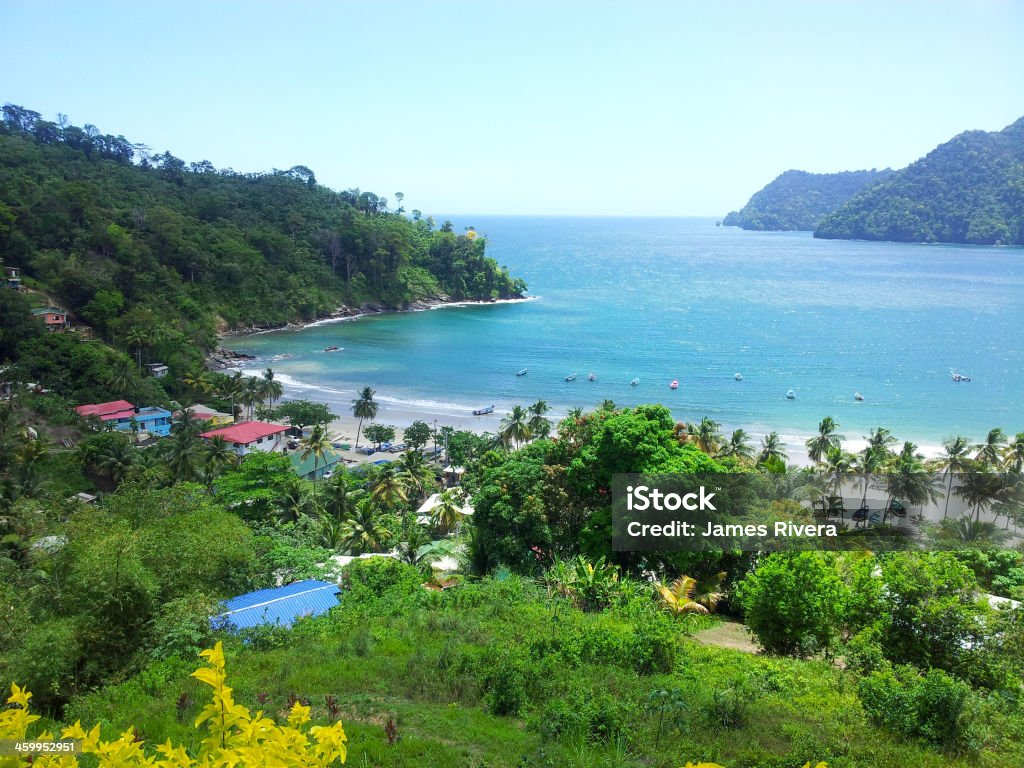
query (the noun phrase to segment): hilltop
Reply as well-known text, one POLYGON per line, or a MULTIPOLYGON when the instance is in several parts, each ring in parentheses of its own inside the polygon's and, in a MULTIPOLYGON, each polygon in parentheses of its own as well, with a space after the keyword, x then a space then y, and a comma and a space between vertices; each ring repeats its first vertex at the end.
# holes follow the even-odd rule
POLYGON ((1024 117, 999 132, 967 131, 940 145, 924 157, 892 175, 881 183, 864 190, 823 218, 814 235, 820 238, 854 239, 999 245, 1024 245, 1024 117))
POLYGON ((823 174, 817 174, 799 170, 787 170, 754 195, 741 210, 729 213, 722 222, 727 226, 736 226, 749 230, 791 231, 796 230, 813 231, 822 218, 861 191, 889 177, 892 173, 891 169, 877 170, 868 170, 823 174))

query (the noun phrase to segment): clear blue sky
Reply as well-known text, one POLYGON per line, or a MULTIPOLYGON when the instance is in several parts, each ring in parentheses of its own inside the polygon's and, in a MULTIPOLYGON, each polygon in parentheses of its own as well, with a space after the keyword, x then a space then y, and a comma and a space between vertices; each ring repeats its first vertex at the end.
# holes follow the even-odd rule
POLYGON ((0 101, 18 103, 53 119, 57 112, 191 161, 204 159, 245 172, 307 164, 331 188, 357 187, 389 197, 404 191, 406 208, 438 213, 724 215, 781 172, 792 167, 819 172, 905 165, 964 129, 998 130, 1024 114, 1024 3, 1013 0, 808 0, 804 2, 570 2, 529 0, 306 2, 47 2, 0 0, 0 101))

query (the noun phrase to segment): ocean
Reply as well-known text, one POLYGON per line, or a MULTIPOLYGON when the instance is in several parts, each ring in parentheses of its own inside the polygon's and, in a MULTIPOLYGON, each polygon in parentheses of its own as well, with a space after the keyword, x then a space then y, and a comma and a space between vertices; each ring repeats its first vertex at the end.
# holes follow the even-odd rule
POLYGON ((608 399, 625 406, 651 402, 664 403, 680 422, 712 417, 727 431, 741 426, 756 436, 775 430, 792 446, 800 445, 824 416, 833 416, 853 448, 870 429, 881 426, 932 451, 946 438, 960 433, 977 441, 997 425, 1011 434, 1024 429, 1024 249, 816 240, 808 233, 761 233, 716 226, 715 219, 450 216, 458 231, 470 224, 487 237, 487 253, 529 283, 529 301, 379 315, 228 339, 224 345, 258 356, 246 369, 274 368, 290 396, 321 400, 346 415, 358 389, 371 385, 382 407, 377 421, 405 426, 413 419, 491 430, 511 406, 545 399, 559 416, 574 407, 591 408, 608 399), (471 410, 493 404, 497 412, 491 419, 471 417, 471 410), (951 369, 971 378, 971 382, 953 382, 951 369))

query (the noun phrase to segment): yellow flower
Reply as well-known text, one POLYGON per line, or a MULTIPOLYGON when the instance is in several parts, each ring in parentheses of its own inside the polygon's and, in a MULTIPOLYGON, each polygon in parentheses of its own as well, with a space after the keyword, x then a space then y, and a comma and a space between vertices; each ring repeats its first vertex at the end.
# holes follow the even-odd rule
POLYGON ((311 708, 303 705, 297 701, 293 706, 287 720, 289 724, 296 728, 310 721, 310 714, 311 708))
POLYGON ((11 704, 15 704, 27 709, 29 700, 33 695, 13 682, 11 686, 12 694, 7 700, 7 703, 11 704))

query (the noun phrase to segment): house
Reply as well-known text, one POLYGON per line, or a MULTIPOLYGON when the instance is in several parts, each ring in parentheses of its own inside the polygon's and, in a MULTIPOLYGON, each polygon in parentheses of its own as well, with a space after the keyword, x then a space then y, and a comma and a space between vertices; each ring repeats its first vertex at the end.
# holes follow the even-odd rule
POLYGON ((172 414, 167 410, 157 407, 136 408, 131 402, 121 400, 104 403, 83 405, 75 408, 76 412, 83 417, 95 416, 107 427, 120 431, 132 431, 133 423, 138 431, 144 431, 159 436, 168 436, 170 432, 172 414))
POLYGON ((198 436, 208 441, 217 436, 224 438, 231 446, 233 450, 240 458, 253 451, 277 452, 284 450, 284 437, 288 427, 284 425, 253 421, 240 423, 204 432, 198 436))
POLYGON ((210 426, 225 425, 233 424, 234 420, 230 415, 216 410, 202 404, 195 404, 187 408, 191 413, 195 420, 208 422, 210 426))
POLYGON ((311 454, 303 460, 302 456, 304 452, 301 448, 289 454, 293 470, 296 474, 305 479, 312 481, 324 478, 326 474, 333 472, 334 467, 341 461, 341 457, 332 450, 326 448, 323 458, 316 458, 311 454))
POLYGON ((169 436, 172 422, 172 416, 171 412, 159 407, 145 407, 137 410, 135 416, 135 420, 138 424, 141 431, 145 431, 153 435, 162 436, 169 436))
POLYGON ((66 310, 53 307, 45 307, 43 308, 37 308, 32 310, 32 315, 43 320, 48 331, 53 332, 60 332, 70 327, 70 323, 68 322, 66 310))
POLYGON ((21 291, 21 280, 18 268, 10 267, 5 267, 5 281, 6 287, 17 291, 21 291))
POLYGON ((83 417, 95 416, 106 426, 121 431, 131 430, 131 422, 135 417, 135 406, 130 402, 123 400, 102 403, 81 405, 75 408, 76 412, 83 417))
POLYGON ((265 625, 291 626, 295 620, 307 616, 321 615, 338 605, 338 596, 340 589, 337 584, 314 580, 305 580, 285 586, 251 592, 232 598, 224 603, 225 611, 211 618, 211 628, 235 631, 265 625))
POLYGON ((149 375, 155 378, 161 378, 167 375, 169 367, 161 363, 150 363, 145 366, 149 375))

